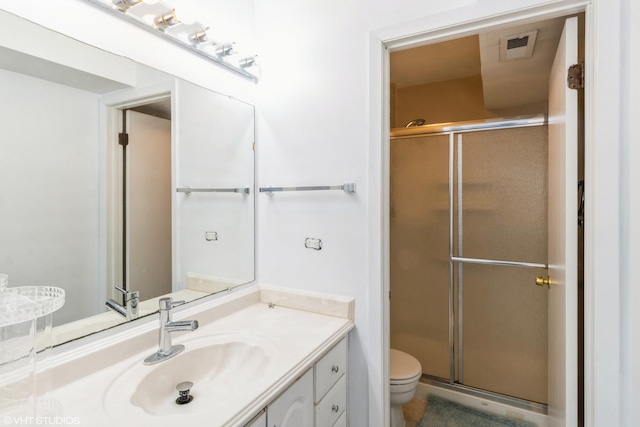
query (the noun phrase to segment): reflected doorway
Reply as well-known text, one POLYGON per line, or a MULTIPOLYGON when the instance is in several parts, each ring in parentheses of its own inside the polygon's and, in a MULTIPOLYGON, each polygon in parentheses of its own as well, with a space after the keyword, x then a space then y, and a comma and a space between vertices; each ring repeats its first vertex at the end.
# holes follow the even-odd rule
POLYGON ((140 301, 148 300, 172 292, 172 190, 171 172, 172 168, 171 145, 171 97, 166 97, 149 103, 125 109, 119 111, 119 133, 114 187, 117 192, 118 217, 116 238, 115 275, 114 285, 129 292, 139 292, 140 301))

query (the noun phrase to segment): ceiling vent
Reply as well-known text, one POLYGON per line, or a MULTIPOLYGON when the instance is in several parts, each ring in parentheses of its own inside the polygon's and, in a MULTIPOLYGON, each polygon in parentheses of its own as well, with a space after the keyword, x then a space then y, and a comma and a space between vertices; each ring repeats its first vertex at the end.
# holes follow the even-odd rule
POLYGON ((501 37, 500 42, 500 60, 501 62, 532 57, 537 34, 537 30, 533 30, 528 32, 501 37))

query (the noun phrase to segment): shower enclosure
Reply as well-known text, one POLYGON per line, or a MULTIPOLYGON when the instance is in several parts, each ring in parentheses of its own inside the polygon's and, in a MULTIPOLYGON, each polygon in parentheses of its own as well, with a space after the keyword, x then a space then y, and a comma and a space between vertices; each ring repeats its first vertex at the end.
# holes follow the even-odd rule
POLYGON ((391 201, 390 210, 391 254, 391 346, 415 356, 422 364, 423 380, 544 413, 547 401, 547 287, 536 286, 535 276, 547 277, 547 126, 543 116, 425 126, 393 130, 391 137, 391 201))

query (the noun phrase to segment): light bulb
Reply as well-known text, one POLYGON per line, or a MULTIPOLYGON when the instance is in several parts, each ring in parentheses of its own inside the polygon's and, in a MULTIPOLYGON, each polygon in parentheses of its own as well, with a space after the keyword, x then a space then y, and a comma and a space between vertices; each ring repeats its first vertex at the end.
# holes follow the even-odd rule
POLYGON ((197 31, 189 35, 189 41, 194 44, 199 44, 207 42, 211 41, 210 40, 207 34, 208 26, 207 28, 200 30, 197 31))
POLYGON ((154 18, 154 24, 160 29, 165 29, 172 26, 179 24, 181 21, 176 17, 175 12, 175 8, 170 11, 162 14, 154 18))

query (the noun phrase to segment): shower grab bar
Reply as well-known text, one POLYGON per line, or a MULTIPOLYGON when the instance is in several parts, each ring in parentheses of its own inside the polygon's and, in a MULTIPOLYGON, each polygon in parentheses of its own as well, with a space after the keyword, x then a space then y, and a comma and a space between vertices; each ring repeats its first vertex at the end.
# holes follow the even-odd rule
POLYGON ((493 260, 487 259, 467 258, 461 257, 451 257, 452 262, 468 263, 488 265, 510 266, 515 267, 540 268, 548 268, 548 264, 536 263, 521 262, 513 261, 493 260))
POLYGON ((344 184, 336 186, 307 186, 285 187, 260 187, 259 191, 268 193, 290 191, 305 191, 328 190, 342 190, 346 193, 356 193, 356 186, 355 182, 345 182, 344 184))
POLYGON ((250 187, 226 188, 194 188, 188 186, 184 187, 176 188, 176 192, 183 193, 188 195, 194 192, 210 192, 231 193, 240 193, 245 195, 250 194, 250 187))

